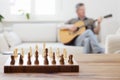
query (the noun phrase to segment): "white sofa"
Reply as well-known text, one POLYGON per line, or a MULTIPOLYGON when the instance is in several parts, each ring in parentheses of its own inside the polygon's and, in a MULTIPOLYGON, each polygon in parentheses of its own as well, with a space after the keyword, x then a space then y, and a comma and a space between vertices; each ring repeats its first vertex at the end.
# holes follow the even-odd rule
MULTIPOLYGON (((16 48, 18 48, 18 50, 21 50, 22 47, 25 51, 25 53, 28 53, 29 52, 29 48, 32 47, 33 51, 34 54, 35 50, 34 52, 35 48, 35 46, 38 45, 39 47, 39 52, 42 53, 43 43, 46 43, 46 47, 48 48, 52 47, 53 51, 55 52, 57 48, 60 48, 61 53, 63 52, 63 48, 66 48, 68 53, 73 54, 78 53, 78 54, 82 53, 83 48, 81 47, 70 46, 66 46, 59 42, 58 31, 57 24, 46 24, 42 23, 44 24, 24 24, 20 25, 22 24, 17 24, 12 27, 12 31, 13 31, 18 35, 22 42, 22 43, 16 45, 9 48, 8 46, 2 47, 4 46, 1 46, 5 44, 0 45, 0 51, 6 51, 4 50, 12 51, 16 48)), ((8 45, 7 42, 6 45, 8 45)))
POLYGON ((112 53, 110 54, 115 53, 120 53, 120 27, 117 32, 115 33, 117 34, 107 36, 106 42, 105 47, 106 45, 106 53, 112 53))

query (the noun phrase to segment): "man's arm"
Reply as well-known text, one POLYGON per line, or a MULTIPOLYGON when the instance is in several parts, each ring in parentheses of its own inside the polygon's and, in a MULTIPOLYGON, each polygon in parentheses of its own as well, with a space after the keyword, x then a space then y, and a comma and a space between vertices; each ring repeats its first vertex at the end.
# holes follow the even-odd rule
POLYGON ((98 23, 97 27, 94 28, 94 30, 95 34, 99 34, 101 27, 102 17, 98 18, 98 23))

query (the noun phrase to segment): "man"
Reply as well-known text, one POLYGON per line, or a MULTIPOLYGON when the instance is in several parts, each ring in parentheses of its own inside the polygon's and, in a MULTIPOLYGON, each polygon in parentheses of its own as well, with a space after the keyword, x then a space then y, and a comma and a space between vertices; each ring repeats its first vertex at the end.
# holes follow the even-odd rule
MULTIPOLYGON (((101 17, 99 18, 98 19, 96 28, 94 23, 90 24, 92 25, 86 26, 86 28, 87 29, 83 34, 79 35, 76 39, 75 37, 75 40, 74 40, 70 43, 67 45, 83 46, 84 46, 84 53, 104 53, 104 49, 100 47, 100 46, 95 35, 95 34, 99 34, 100 30, 101 25, 100 27, 100 25, 102 21, 102 18, 101 17)), ((76 11, 78 18, 76 18, 72 19, 65 23, 68 25, 71 25, 68 27, 69 26, 63 28, 69 29, 69 30, 74 32, 75 31, 77 30, 77 26, 74 25, 75 22, 76 24, 76 22, 81 20, 82 21, 86 24, 89 24, 87 23, 92 21, 93 23, 93 19, 87 18, 85 14, 85 5, 82 3, 80 3, 76 5, 76 11)))

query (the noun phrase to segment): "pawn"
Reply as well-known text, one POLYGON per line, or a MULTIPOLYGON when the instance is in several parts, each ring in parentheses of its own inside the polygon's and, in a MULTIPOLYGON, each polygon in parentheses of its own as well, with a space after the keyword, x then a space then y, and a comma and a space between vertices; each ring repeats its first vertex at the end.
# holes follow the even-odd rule
POLYGON ((27 64, 30 65, 31 65, 31 57, 29 52, 28 55, 28 59, 27 64))
POLYGON ((24 64, 23 63, 23 57, 24 56, 20 55, 19 62, 20 65, 24 64))
POLYGON ((60 64, 62 64, 63 66, 64 62, 64 56, 62 54, 60 57, 60 64))
POLYGON ((49 64, 47 56, 44 56, 44 64, 47 65, 49 64))
POLYGON ((52 64, 56 64, 55 55, 55 53, 53 53, 53 57, 52 64))
POLYGON ((69 55, 69 59, 68 62, 69 64, 73 64, 73 55, 69 55))
POLYGON ((13 55, 11 55, 11 60, 10 64, 13 65, 15 64, 15 60, 13 55))

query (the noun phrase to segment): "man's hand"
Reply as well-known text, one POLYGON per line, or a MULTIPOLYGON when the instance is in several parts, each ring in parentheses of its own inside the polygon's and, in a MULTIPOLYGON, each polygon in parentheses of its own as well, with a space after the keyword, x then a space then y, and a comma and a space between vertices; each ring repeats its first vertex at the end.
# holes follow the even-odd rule
POLYGON ((69 27, 69 30, 73 32, 75 32, 77 29, 77 27, 73 25, 74 26, 69 27))
POLYGON ((101 17, 99 17, 98 20, 98 24, 101 24, 103 18, 101 17))

